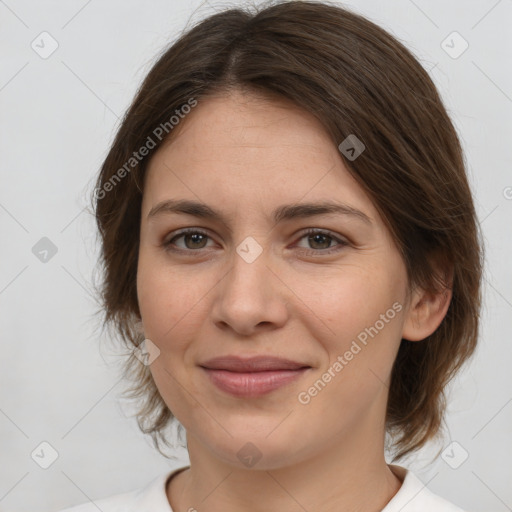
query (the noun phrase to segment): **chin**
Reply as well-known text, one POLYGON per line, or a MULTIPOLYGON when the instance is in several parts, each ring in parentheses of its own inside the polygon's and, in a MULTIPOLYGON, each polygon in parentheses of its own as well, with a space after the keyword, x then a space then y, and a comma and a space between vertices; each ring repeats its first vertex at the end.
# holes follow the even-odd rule
POLYGON ((278 419, 268 419, 248 428, 246 423, 236 426, 232 423, 223 425, 232 437, 221 428, 222 433, 212 439, 211 432, 204 432, 202 436, 202 444, 209 446, 214 455, 225 463, 238 469, 257 470, 276 470, 297 463, 305 455, 304 451, 311 445, 305 436, 298 436, 288 430, 281 424, 282 416, 278 419))

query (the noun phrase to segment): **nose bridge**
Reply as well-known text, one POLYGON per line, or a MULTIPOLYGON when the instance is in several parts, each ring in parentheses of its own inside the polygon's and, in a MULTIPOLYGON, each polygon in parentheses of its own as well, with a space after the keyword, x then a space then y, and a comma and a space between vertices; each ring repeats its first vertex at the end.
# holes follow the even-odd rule
POLYGON ((252 237, 247 237, 236 247, 231 260, 231 269, 226 277, 226 289, 223 291, 233 296, 239 300, 246 301, 248 297, 252 298, 254 302, 262 299, 267 294, 267 287, 273 284, 269 282, 271 273, 267 267, 269 265, 268 250, 264 251, 264 247, 252 237))
POLYGON ((215 303, 212 312, 215 321, 230 325, 236 331, 247 334, 251 333, 258 325, 269 323, 279 325, 284 322, 287 314, 285 303, 278 281, 268 267, 271 263, 269 259, 270 250, 264 250, 263 246, 251 237, 247 237, 234 249, 230 263, 231 267, 224 278, 215 299, 215 303))

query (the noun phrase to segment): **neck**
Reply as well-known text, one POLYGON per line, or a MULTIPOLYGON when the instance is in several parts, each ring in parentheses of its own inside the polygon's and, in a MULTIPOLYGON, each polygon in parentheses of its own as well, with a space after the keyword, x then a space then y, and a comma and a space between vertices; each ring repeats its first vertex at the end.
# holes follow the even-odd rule
POLYGON ((354 512, 359 511, 380 512, 401 487, 401 481, 390 469, 384 459, 384 436, 370 436, 363 429, 350 436, 343 432, 325 442, 325 446, 313 456, 305 457, 298 462, 273 469, 257 469, 258 464, 249 469, 227 463, 211 452, 194 436, 187 432, 187 441, 191 464, 189 469, 178 474, 171 481, 167 492, 169 501, 174 512, 206 509, 210 512, 237 512, 241 510, 248 512, 267 512, 271 510, 289 511, 306 510, 310 512, 354 512))

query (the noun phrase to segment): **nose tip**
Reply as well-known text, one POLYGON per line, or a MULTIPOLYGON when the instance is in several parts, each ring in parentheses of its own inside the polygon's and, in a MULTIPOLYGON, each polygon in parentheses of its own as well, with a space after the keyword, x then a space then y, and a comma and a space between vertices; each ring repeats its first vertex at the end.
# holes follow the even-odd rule
POLYGON ((212 318, 219 328, 225 329, 229 327, 241 335, 248 336, 259 330, 272 329, 283 325, 286 321, 288 314, 286 297, 283 296, 283 286, 270 269, 267 264, 268 263, 262 255, 263 249, 252 237, 248 237, 238 246, 232 267, 219 285, 212 309, 212 318))

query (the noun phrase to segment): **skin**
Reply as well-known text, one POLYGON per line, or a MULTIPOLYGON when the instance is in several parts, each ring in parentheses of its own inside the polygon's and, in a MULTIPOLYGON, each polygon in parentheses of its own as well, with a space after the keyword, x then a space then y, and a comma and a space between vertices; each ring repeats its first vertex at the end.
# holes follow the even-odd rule
POLYGON ((422 340, 437 328, 449 307, 450 293, 436 296, 414 289, 407 302, 406 270, 393 239, 368 196, 349 173, 338 150, 317 119, 286 100, 234 91, 202 100, 172 132, 172 138, 152 156, 144 184, 137 285, 143 332, 161 351, 149 368, 164 401, 186 430, 191 467, 169 480, 166 491, 173 510, 243 511, 380 511, 400 489, 401 479, 391 471, 384 458, 384 422, 391 370, 401 339, 422 340), (236 398, 217 389, 198 365, 213 357, 230 354, 282 356, 312 367, 296 381, 258 398, 236 398), (298 393, 308 390, 366 328, 374 325, 397 302, 403 307, 307 405, 298 402, 298 393), (278 206, 323 200, 342 202, 367 214, 371 225, 354 216, 333 214, 273 222, 268 213, 278 206), (148 212, 160 202, 171 198, 197 200, 223 212, 225 223, 188 214, 161 214, 148 219, 148 212), (262 253, 250 264, 235 251, 248 235, 262 247, 262 253), (207 231, 207 238, 174 238, 175 253, 162 245, 187 226, 207 231), (262 458, 249 468, 236 455, 248 441, 255 445, 262 458), (332 238, 309 238, 304 229, 330 230, 332 238))

